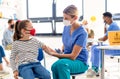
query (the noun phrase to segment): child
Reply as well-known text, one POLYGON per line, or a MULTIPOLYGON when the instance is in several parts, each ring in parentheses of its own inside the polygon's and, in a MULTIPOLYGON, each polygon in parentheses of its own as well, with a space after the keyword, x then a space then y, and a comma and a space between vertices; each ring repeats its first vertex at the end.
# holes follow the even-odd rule
POLYGON ((32 30, 35 30, 32 25, 32 23, 28 20, 22 20, 24 21, 19 22, 18 26, 15 26, 15 30, 13 38, 14 41, 13 41, 11 53, 10 59, 12 70, 13 68, 14 78, 17 79, 18 79, 18 75, 22 77, 24 78, 22 79, 34 79, 36 77, 40 79, 51 79, 50 74, 41 64, 37 59, 38 55, 38 49, 41 48, 46 52, 49 54, 49 50, 48 47, 43 44, 43 43, 36 39, 30 36, 34 33, 33 32, 35 33, 36 32, 32 30))
POLYGON ((9 61, 6 59, 4 50, 2 46, 0 46, 0 74, 6 74, 8 72, 3 71, 2 61, 2 57, 4 59, 7 65, 9 65, 9 61))
MULTIPOLYGON (((91 29, 89 29, 87 25, 88 25, 88 21, 87 20, 83 20, 82 23, 82 24, 85 28, 88 34, 88 39, 94 39, 94 35, 95 35, 93 30, 91 29)), ((87 42, 87 48, 90 52, 90 48, 93 44, 93 42, 87 42)))

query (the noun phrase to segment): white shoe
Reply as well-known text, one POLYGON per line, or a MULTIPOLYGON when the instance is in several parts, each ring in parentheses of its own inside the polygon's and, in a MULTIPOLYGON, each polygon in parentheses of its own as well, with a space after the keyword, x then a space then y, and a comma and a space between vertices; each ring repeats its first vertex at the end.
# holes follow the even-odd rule
POLYGON ((92 69, 88 69, 86 77, 87 75, 88 78, 92 78, 97 76, 98 74, 92 69))

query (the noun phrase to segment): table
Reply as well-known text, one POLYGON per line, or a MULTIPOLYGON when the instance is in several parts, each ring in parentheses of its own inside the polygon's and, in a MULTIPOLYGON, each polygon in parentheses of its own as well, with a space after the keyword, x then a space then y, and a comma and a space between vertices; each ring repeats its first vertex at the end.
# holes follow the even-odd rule
POLYGON ((96 48, 101 49, 101 52, 102 56, 101 54, 102 58, 102 64, 101 75, 101 79, 105 79, 104 76, 104 70, 105 72, 104 64, 104 60, 105 50, 120 50, 120 46, 99 46, 96 48))
POLYGON ((100 47, 102 45, 104 41, 96 40, 98 39, 89 38, 88 37, 87 42, 97 42, 100 47))

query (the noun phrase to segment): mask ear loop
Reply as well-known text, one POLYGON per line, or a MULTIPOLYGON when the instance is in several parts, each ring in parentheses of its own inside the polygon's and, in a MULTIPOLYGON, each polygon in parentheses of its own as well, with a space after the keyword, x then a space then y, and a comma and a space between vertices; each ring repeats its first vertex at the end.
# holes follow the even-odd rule
MULTIPOLYGON (((76 21, 78 18, 78 17, 74 15, 70 17, 74 20, 73 22, 77 22, 76 21)), ((70 22, 71 26, 73 23, 70 22)))

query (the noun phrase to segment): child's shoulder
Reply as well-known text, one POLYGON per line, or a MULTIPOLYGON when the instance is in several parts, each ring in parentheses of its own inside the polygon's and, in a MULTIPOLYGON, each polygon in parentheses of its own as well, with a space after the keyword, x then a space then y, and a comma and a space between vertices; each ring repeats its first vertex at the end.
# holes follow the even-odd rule
POLYGON ((35 37, 33 37, 32 36, 31 41, 39 43, 37 42, 40 42, 39 38, 35 37))
POLYGON ((17 41, 13 41, 12 44, 12 45, 16 45, 20 43, 19 40, 15 40, 17 41))
POLYGON ((36 37, 31 37, 31 39, 35 41, 39 41, 40 40, 36 37))

